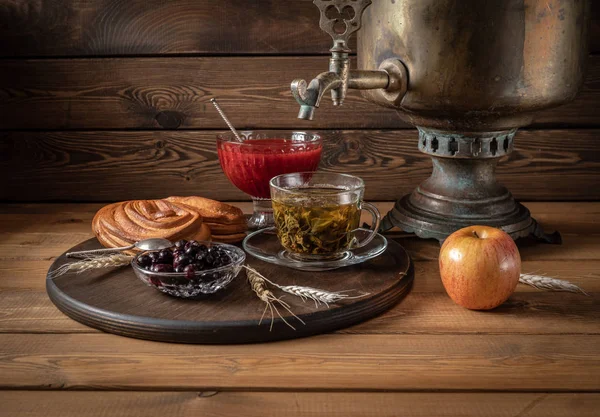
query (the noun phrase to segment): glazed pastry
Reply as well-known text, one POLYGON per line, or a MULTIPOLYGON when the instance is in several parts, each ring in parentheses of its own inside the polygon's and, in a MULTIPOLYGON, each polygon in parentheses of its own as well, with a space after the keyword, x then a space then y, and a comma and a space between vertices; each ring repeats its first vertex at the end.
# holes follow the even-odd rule
POLYGON ((213 234, 212 237, 215 242, 226 243, 235 243, 240 242, 246 237, 246 233, 238 233, 240 234, 220 235, 213 234))
POLYGON ((203 217, 205 224, 209 226, 213 235, 213 239, 218 242, 229 243, 239 242, 245 238, 247 229, 247 222, 243 212, 237 207, 217 201, 197 196, 191 196, 189 197, 169 197, 166 200, 171 202, 185 204, 197 209, 203 217))
POLYGON ((233 224, 227 225, 216 223, 210 223, 206 221, 205 222, 209 227, 214 235, 231 235, 244 234, 247 230, 247 223, 244 217, 243 222, 237 224, 233 224))
POLYGON ((111 204, 100 209, 96 214, 92 223, 92 229, 100 243, 106 247, 117 247, 126 246, 147 238, 164 238, 174 242, 181 239, 196 240, 211 240, 211 232, 209 226, 204 224, 202 216, 197 210, 188 205, 162 200, 135 200, 111 204))
POLYGON ((198 210, 203 217, 205 222, 209 223, 224 224, 233 224, 237 225, 241 224, 245 224, 245 219, 242 210, 234 206, 214 200, 196 196, 182 197, 173 196, 166 198, 167 201, 186 204, 193 207, 198 210))

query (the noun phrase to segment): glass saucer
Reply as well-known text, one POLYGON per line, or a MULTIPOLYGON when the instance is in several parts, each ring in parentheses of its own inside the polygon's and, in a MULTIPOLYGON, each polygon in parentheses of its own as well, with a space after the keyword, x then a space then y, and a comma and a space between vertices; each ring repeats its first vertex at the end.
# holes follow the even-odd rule
MULTIPOLYGON (((382 254, 387 249, 387 239, 378 233, 371 242, 362 248, 357 248, 348 250, 342 253, 340 257, 332 260, 304 261, 298 260, 291 257, 289 251, 285 250, 280 244, 276 234, 275 228, 271 227, 256 231, 248 235, 243 242, 243 248, 249 254, 263 261, 274 264, 305 271, 322 271, 331 270, 361 263, 374 258, 382 254)), ((356 237, 360 240, 364 239, 371 232, 369 229, 356 229, 356 237)))

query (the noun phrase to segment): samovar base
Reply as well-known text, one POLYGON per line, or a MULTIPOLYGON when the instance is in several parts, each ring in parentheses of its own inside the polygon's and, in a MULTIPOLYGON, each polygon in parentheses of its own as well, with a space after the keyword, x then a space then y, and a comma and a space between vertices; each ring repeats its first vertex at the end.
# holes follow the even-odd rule
POLYGON ((473 225, 485 225, 500 228, 506 232, 515 240, 522 237, 526 237, 533 233, 537 225, 536 221, 532 218, 528 209, 517 201, 511 213, 485 217, 471 216, 467 213, 463 216, 457 214, 449 215, 434 213, 425 208, 419 207, 411 203, 411 195, 406 195, 397 202, 394 207, 383 219, 381 229, 386 230, 397 227, 406 232, 415 234, 419 237, 426 239, 430 238, 442 241, 456 230, 473 225))
POLYGON ((495 169, 499 159, 512 151, 515 130, 500 132, 488 132, 470 135, 419 128, 419 149, 432 157, 433 165, 432 175, 411 194, 401 198, 384 218, 380 229, 384 232, 396 226, 406 232, 413 233, 422 238, 432 238, 441 241, 458 229, 473 225, 485 225, 500 228, 506 232, 514 239, 530 236, 547 243, 561 243, 559 232, 549 235, 545 234, 540 226, 532 217, 528 209, 514 199, 508 190, 496 182, 495 169))

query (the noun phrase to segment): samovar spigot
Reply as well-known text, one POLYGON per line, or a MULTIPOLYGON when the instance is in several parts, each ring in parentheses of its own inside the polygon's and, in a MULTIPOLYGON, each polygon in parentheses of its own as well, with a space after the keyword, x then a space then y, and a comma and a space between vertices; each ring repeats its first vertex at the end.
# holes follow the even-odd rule
POLYGON ((332 55, 329 64, 329 71, 321 73, 309 83, 302 79, 294 80, 291 85, 292 94, 301 106, 298 118, 306 120, 313 120, 315 109, 319 107, 322 97, 327 91, 331 90, 332 101, 335 106, 343 105, 348 89, 382 89, 385 97, 391 102, 397 104, 406 93, 408 80, 408 74, 406 68, 400 60, 394 59, 385 60, 378 70, 371 71, 357 70, 350 70, 350 65, 348 41, 351 35, 360 29, 364 10, 371 4, 373 0, 314 0, 313 2, 321 11, 320 28, 333 38, 333 46, 330 50, 332 55))

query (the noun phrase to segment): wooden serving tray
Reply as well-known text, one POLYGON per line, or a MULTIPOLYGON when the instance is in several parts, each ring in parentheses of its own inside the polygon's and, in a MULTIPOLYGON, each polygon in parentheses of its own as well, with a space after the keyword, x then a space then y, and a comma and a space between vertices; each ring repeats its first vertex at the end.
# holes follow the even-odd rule
MULTIPOLYGON (((246 263, 280 285, 302 285, 333 291, 353 289, 369 293, 366 297, 345 301, 339 304, 315 306, 313 301, 304 302, 299 298, 272 288, 274 293, 290 305, 293 312, 306 323, 303 324, 282 309, 281 313, 296 330, 290 329, 279 316, 274 319, 272 328, 269 314, 259 323, 265 304, 252 292, 243 270, 227 288, 216 294, 199 299, 183 299, 172 297, 146 285, 136 277, 130 266, 115 269, 90 271, 79 274, 69 273, 54 279, 47 279, 47 292, 53 303, 66 315, 86 325, 111 333, 136 338, 170 342, 212 344, 246 343, 263 342, 303 337, 328 332, 362 322, 389 309, 408 293, 413 279, 413 269, 409 254, 396 242, 390 241, 385 254, 362 264, 325 272, 304 272, 270 264, 248 257, 246 263)), ((95 239, 91 239, 68 250, 67 252, 100 248, 100 243, 95 239)), ((70 260, 63 254, 51 265, 50 273, 70 260)))

